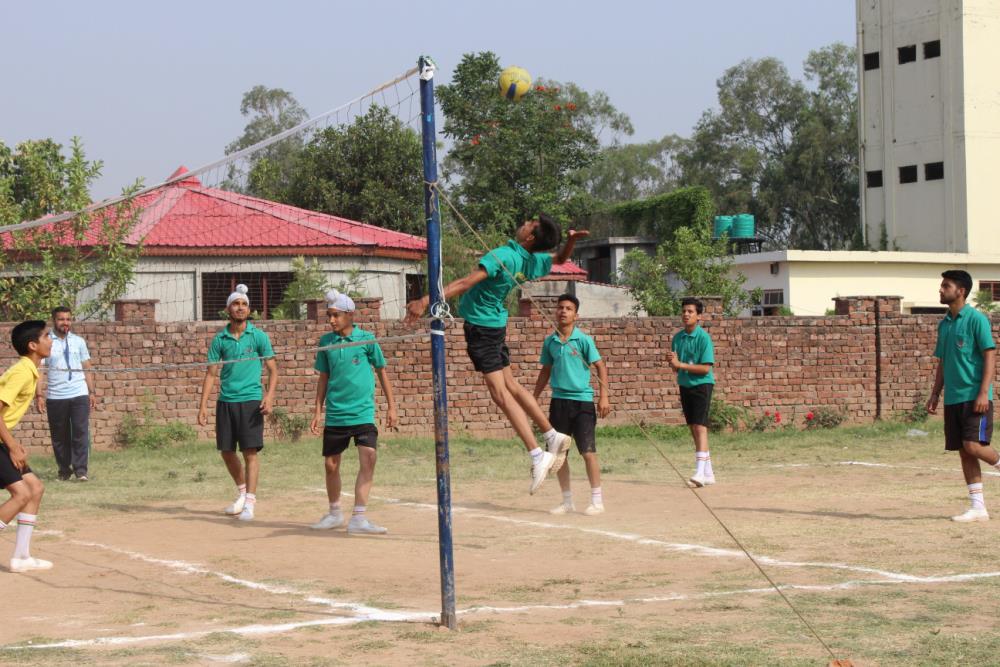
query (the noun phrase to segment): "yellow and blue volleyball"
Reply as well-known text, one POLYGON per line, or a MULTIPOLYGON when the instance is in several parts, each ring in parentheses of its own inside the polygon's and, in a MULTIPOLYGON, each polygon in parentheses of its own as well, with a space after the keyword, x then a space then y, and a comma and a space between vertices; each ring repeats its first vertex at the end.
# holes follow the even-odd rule
POLYGON ((499 79, 499 90, 501 95, 507 99, 513 101, 518 101, 531 89, 531 78, 529 74, 525 69, 516 66, 512 66, 504 69, 501 73, 499 79))

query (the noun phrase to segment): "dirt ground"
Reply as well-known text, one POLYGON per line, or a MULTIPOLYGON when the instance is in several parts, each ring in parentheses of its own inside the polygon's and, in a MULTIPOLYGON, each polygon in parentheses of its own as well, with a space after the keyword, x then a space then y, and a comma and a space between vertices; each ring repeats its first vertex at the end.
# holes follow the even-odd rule
MULTIPOLYGON (((607 512, 599 517, 548 514, 559 495, 554 479, 536 497, 527 496, 525 482, 481 482, 456 485, 454 523, 459 632, 449 632, 434 625, 440 606, 436 512, 432 485, 377 487, 368 514, 391 531, 382 537, 348 536, 343 529, 319 533, 307 527, 321 515, 326 500, 319 486, 274 495, 261 503, 256 520, 245 525, 220 514, 224 495, 184 502, 108 503, 65 510, 40 529, 33 552, 58 564, 53 571, 23 576, 0 573, 5 601, 16 600, 16 622, 0 624, 2 664, 385 664, 824 664, 830 658, 688 490, 673 482, 608 477, 604 484, 607 512)), ((932 458, 866 466, 835 460, 804 465, 769 465, 765 459, 718 462, 719 483, 701 492, 838 655, 862 664, 913 664, 914 650, 933 655, 934 643, 991 628, 1000 573, 995 547, 1000 521, 961 526, 946 519, 965 508, 960 476, 951 459, 932 458), (970 621, 970 595, 980 613, 970 621)), ((586 484, 575 483, 577 508, 586 506, 586 484)), ((1000 484, 990 476, 986 495, 1000 484)))

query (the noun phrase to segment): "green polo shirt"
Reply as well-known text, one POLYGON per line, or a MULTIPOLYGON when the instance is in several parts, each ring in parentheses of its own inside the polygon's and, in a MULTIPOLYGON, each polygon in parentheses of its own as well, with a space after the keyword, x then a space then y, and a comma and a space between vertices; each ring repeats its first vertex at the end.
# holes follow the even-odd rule
MULTIPOLYGON (((375 423, 375 380, 373 368, 383 368, 386 364, 383 352, 378 343, 318 351, 314 367, 318 371, 329 375, 326 397, 326 426, 351 426, 375 423)), ((320 347, 342 343, 375 340, 373 333, 354 327, 348 336, 343 337, 334 332, 327 333, 319 341, 320 347)))
POLYGON ((245 330, 238 339, 230 333, 228 325, 218 332, 210 344, 207 357, 210 363, 240 359, 247 360, 233 363, 221 364, 219 401, 230 402, 260 401, 263 397, 262 378, 263 361, 257 357, 272 358, 274 354, 268 335, 248 321, 245 330))
POLYGON ((468 322, 477 326, 499 328, 506 326, 508 315, 505 303, 507 296, 514 287, 549 274, 552 267, 552 256, 548 253, 531 253, 514 240, 509 240, 507 245, 494 249, 481 258, 479 264, 486 272, 488 277, 475 285, 460 298, 459 315, 468 322))
MULTIPOLYGON (((984 351, 995 348, 990 321, 985 315, 969 305, 965 305, 955 317, 950 312, 939 322, 937 343, 934 354, 943 366, 944 390, 944 405, 952 405, 976 400, 979 392, 984 370, 984 351)), ((989 400, 993 400, 993 388, 991 383, 989 390, 989 400)))
POLYGON ((550 384, 553 398, 593 402, 594 393, 590 383, 591 377, 590 365, 602 359, 592 338, 575 327, 568 339, 563 341, 557 331, 544 340, 540 357, 540 363, 551 368, 550 384))
MULTIPOLYGON (((705 364, 714 365, 714 346, 708 333, 698 325, 690 334, 683 329, 673 337, 671 348, 682 363, 701 365, 705 364)), ((704 384, 715 384, 713 370, 711 369, 707 375, 697 375, 682 370, 677 372, 678 384, 683 387, 691 387, 704 384)))

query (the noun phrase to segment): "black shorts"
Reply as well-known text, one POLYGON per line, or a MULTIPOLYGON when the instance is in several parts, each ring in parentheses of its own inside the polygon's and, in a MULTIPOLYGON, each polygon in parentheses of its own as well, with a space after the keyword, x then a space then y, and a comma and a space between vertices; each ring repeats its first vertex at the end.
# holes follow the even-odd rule
POLYGON ((589 452, 596 453, 596 446, 595 431, 597 418, 594 403, 590 401, 580 401, 568 399, 553 398, 550 403, 549 418, 553 428, 558 432, 571 435, 574 439, 578 450, 581 455, 589 452))
POLYGON ((8 448, 4 445, 0 445, 0 487, 5 488, 17 482, 22 481, 23 475, 34 472, 27 466, 23 471, 18 470, 11 460, 8 448))
POLYGON ((683 413, 687 424, 708 426, 709 412, 714 385, 708 383, 688 387, 680 386, 680 395, 683 413))
POLYGON ((242 451, 263 449, 264 445, 263 441, 264 419, 260 410, 261 400, 240 402, 230 402, 218 401, 216 407, 216 432, 217 450, 225 452, 236 451, 237 447, 242 451))
POLYGON ((949 451, 955 451, 963 449, 963 442, 968 441, 977 442, 981 444, 990 444, 993 428, 993 402, 989 401, 989 407, 986 413, 981 414, 974 412, 975 400, 961 403, 944 406, 944 413, 945 449, 949 451))
POLYGON ((378 429, 373 423, 348 426, 325 426, 323 434, 323 457, 339 455, 348 448, 352 436, 357 447, 369 447, 373 449, 377 448, 378 429))
POLYGON ((495 328, 491 327, 483 327, 465 321, 463 329, 467 347, 468 356, 472 361, 476 371, 484 374, 501 370, 506 367, 510 366, 510 352, 505 342, 506 332, 506 327, 495 328))

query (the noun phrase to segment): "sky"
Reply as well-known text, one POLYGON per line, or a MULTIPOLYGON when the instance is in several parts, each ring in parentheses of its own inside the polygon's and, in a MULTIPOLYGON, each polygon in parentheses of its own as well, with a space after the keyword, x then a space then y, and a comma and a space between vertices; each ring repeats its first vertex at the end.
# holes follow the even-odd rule
POLYGON ((419 54, 432 55, 439 67, 438 83, 445 83, 465 52, 494 51, 504 65, 521 65, 534 76, 574 83, 589 91, 604 90, 617 108, 630 116, 636 131, 629 141, 648 141, 672 133, 687 136, 703 112, 715 105, 716 81, 726 69, 747 58, 778 57, 796 77, 808 52, 837 41, 855 42, 855 3, 850 0, 667 0, 565 1, 443 2, 252 0, 168 4, 145 2, 52 0, 45 2, 0 2, 0 55, 3 83, 0 94, 0 140, 10 146, 27 139, 82 137, 88 158, 104 160, 104 171, 91 192, 96 199, 113 195, 140 176, 149 184, 165 179, 182 163, 192 169, 222 157, 226 145, 241 134, 246 121, 238 112, 242 94, 257 84, 289 90, 312 115, 333 108, 413 66, 419 54))

